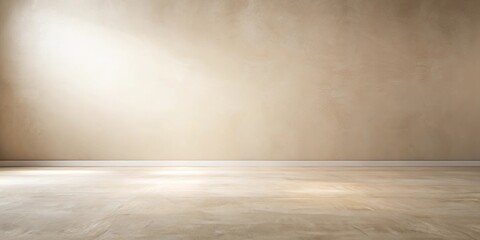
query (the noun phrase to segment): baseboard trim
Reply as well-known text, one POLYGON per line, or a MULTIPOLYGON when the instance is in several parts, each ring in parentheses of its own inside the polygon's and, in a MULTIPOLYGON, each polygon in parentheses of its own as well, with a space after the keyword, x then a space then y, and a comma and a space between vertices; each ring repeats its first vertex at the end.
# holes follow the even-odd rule
POLYGON ((395 161, 305 161, 299 161, 257 160, 192 160, 188 161, 178 160, 90 160, 68 160, 48 161, 4 160, 0 160, 0 167, 480 167, 480 161, 417 161, 413 160, 395 161))

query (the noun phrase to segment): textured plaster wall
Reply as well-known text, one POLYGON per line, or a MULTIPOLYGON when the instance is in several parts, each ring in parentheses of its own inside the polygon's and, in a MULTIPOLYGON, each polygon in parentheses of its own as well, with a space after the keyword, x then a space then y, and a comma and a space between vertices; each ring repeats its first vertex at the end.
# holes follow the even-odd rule
POLYGON ((310 159, 314 160, 357 159, 480 159, 480 1, 404 0, 326 1, 284 0, 242 1, 194 0, 188 1, 122 0, 43 0, 33 1, 1 0, 0 5, 0 159, 310 159))

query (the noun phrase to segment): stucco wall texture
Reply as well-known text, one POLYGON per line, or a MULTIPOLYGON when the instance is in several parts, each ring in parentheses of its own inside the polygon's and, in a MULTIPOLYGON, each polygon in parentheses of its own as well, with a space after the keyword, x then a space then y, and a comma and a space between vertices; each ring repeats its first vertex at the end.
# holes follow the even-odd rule
POLYGON ((238 1, 216 0, 167 1, 147 0, 30 1, 2 0, 0 4, 0 159, 179 159, 364 160, 471 160, 480 158, 480 1, 406 0, 325 1, 283 0, 238 1))

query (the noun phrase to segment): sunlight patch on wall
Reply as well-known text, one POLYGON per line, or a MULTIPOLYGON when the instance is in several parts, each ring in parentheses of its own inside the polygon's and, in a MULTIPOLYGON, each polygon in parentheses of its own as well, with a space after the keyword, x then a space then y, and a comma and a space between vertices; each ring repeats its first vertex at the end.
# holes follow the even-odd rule
POLYGON ((159 45, 151 42, 151 40, 135 36, 134 34, 117 31, 90 22, 86 19, 77 19, 45 11, 36 14, 33 24, 29 24, 17 29, 21 31, 16 34, 21 47, 30 47, 24 50, 37 57, 23 55, 18 67, 41 74, 36 83, 46 91, 56 91, 56 94, 72 97, 87 104, 103 105, 106 111, 114 111, 121 112, 128 108, 128 114, 145 111, 168 111, 174 109, 179 98, 175 95, 179 92, 178 83, 184 81, 183 74, 188 69, 188 65, 178 60, 167 51, 158 47, 159 45), (150 103, 155 100, 154 108, 150 103))

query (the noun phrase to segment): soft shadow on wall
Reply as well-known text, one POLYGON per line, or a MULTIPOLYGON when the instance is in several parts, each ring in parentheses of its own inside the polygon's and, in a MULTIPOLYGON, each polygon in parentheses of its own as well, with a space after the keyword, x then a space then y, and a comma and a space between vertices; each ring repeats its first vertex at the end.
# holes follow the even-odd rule
POLYGON ((480 74, 480 1, 153 1, 8 1, 1 1, 0 76, 0 159, 239 159, 306 160, 359 159, 478 159, 480 155, 480 84, 477 79, 480 74))

